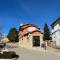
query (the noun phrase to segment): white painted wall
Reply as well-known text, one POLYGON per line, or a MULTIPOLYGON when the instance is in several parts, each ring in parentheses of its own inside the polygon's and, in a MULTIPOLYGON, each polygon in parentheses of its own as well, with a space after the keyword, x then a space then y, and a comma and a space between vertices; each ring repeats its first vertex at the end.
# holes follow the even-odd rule
POLYGON ((60 29, 60 27, 58 23, 55 27, 54 25, 54 29, 52 29, 52 33, 59 29, 60 29))
POLYGON ((54 29, 52 29, 52 34, 53 32, 52 37, 52 41, 56 41, 56 45, 59 46, 60 46, 60 25, 58 23, 55 27, 54 25, 54 29))

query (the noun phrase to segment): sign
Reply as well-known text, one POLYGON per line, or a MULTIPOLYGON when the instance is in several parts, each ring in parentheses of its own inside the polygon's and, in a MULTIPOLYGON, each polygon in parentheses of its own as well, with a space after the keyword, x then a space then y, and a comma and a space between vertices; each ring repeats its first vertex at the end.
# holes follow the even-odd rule
POLYGON ((36 30, 36 28, 34 27, 28 27, 28 31, 30 31, 31 32, 36 30))

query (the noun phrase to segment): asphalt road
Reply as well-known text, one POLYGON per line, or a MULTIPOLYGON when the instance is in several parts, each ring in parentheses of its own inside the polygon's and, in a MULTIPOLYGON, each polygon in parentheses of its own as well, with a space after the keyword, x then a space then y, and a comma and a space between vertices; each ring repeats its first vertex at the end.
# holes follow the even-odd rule
POLYGON ((60 60, 60 54, 53 52, 46 52, 34 50, 29 49, 31 50, 23 48, 19 47, 21 48, 9 48, 9 50, 11 50, 16 51, 16 52, 19 56, 20 57, 16 60, 60 60))

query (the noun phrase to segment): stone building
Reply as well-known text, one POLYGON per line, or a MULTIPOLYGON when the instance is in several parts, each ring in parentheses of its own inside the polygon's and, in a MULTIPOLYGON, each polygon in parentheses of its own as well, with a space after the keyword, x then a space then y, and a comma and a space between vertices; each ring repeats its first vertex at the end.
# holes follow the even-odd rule
POLYGON ((33 24, 22 24, 19 29, 19 46, 24 47, 40 47, 43 41, 43 34, 40 30, 40 28, 37 28, 39 27, 33 24))

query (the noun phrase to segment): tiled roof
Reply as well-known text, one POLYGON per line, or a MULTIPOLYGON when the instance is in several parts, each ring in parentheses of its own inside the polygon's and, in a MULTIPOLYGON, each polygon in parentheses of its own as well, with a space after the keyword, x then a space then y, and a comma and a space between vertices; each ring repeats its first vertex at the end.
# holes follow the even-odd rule
POLYGON ((31 24, 25 24, 21 26, 20 25, 19 31, 20 31, 27 28, 33 26, 31 27, 35 27, 39 29, 41 29, 36 26, 37 25, 31 24), (27 27, 22 27, 25 26, 27 27))

